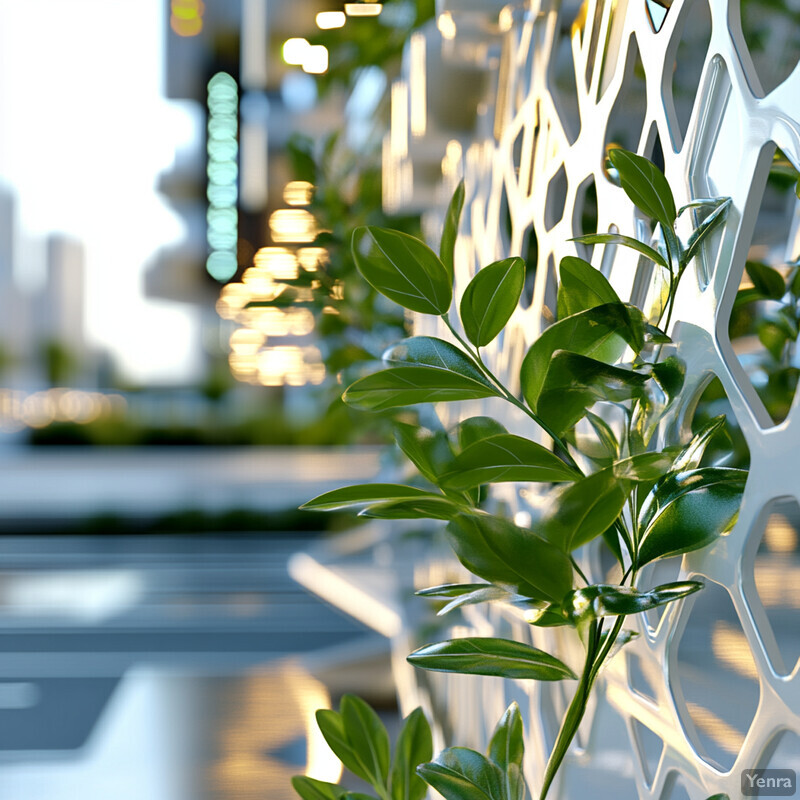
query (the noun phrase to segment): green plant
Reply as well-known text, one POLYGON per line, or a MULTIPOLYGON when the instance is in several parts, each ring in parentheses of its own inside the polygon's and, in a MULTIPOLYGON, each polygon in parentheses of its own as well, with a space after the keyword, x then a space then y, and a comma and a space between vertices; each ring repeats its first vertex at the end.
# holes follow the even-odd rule
MULTIPOLYGON (((426 791, 425 783, 417 774, 417 768, 432 757, 432 739, 429 725, 420 708, 416 709, 405 719, 391 758, 389 737, 385 727, 373 709, 361 699, 352 695, 345 695, 340 702, 340 712, 323 708, 316 712, 317 723, 327 743, 338 758, 352 773, 371 785, 380 800, 422 800, 426 791)), ((348 791, 338 785, 302 776, 295 776, 292 780, 293 787, 304 800, 375 800, 371 795, 348 791)))
MULTIPOLYGON (((384 353, 387 368, 356 381, 343 395, 348 405, 373 410, 403 408, 417 403, 497 398, 524 412, 552 441, 553 449, 509 432, 491 416, 471 417, 448 431, 397 422, 396 443, 416 467, 426 485, 370 484, 347 487, 323 494, 303 507, 320 510, 360 508, 360 515, 376 518, 446 520, 449 541, 462 565, 485 582, 434 586, 419 594, 448 600, 440 614, 467 604, 501 601, 519 607, 530 625, 573 627, 584 645, 584 662, 577 670, 537 648, 510 640, 470 637, 423 645, 408 660, 423 669, 536 680, 577 680, 577 686, 540 783, 544 799, 584 716, 587 702, 602 666, 633 634, 622 630, 626 617, 682 598, 702 588, 698 581, 682 581, 646 588, 639 586, 640 571, 649 563, 704 547, 731 529, 738 512, 747 472, 703 464, 704 451, 725 420, 714 418, 685 443, 662 438, 681 428, 674 416, 681 407, 685 368, 667 335, 679 282, 705 238, 725 219, 730 200, 702 198, 678 210, 666 178, 650 161, 619 148, 609 152, 610 171, 639 211, 660 227, 662 244, 656 248, 620 234, 591 234, 576 241, 627 246, 648 257, 664 273, 665 297, 651 318, 621 300, 604 276, 583 259, 568 256, 561 261, 556 321, 532 344, 520 368, 521 398, 504 385, 482 359, 480 350, 500 334, 517 306, 524 284, 525 264, 520 258, 505 259, 482 268, 464 291, 458 307, 461 331, 453 323, 453 251, 464 194, 460 186, 448 209, 439 256, 413 236, 372 226, 355 230, 352 255, 363 278, 379 292, 410 311, 440 317, 454 341, 425 336, 407 338, 384 353), (541 483, 547 502, 528 529, 492 512, 485 484, 524 480, 541 483), (580 569, 574 551, 601 536, 618 561, 621 577, 617 584, 593 584, 580 569), (705 215, 684 244, 676 233, 676 219, 688 209, 705 215)), ((436 783, 439 773, 423 765, 419 773, 449 800, 523 797, 522 781, 501 781, 479 756, 461 748, 447 748, 436 763, 463 765, 458 781, 436 783)))

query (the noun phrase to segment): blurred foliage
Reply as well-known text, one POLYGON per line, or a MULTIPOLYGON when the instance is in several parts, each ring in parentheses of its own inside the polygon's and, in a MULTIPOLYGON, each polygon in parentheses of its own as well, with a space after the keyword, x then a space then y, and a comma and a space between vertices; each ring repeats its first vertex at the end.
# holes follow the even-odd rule
POLYGON ((215 416, 213 420, 201 420, 193 424, 166 423, 162 425, 143 424, 122 416, 102 418, 88 423, 54 422, 44 427, 29 429, 29 441, 31 445, 72 446, 283 446, 299 445, 340 446, 357 442, 365 444, 378 443, 385 439, 386 417, 381 417, 365 422, 362 415, 346 406, 337 398, 322 414, 305 423, 294 422, 277 410, 236 422, 226 422, 224 417, 215 416))
POLYGON ((72 380, 79 369, 78 360, 70 348, 57 339, 48 339, 40 344, 40 358, 46 379, 50 387, 68 385, 72 380))
POLYGON ((326 73, 318 77, 318 89, 322 95, 336 85, 350 87, 355 72, 367 66, 381 66, 390 76, 398 71, 403 48, 412 31, 434 17, 435 11, 435 0, 384 0, 382 13, 377 17, 348 17, 346 24, 341 28, 318 32, 309 38, 311 45, 323 45, 329 50, 329 65, 326 73))

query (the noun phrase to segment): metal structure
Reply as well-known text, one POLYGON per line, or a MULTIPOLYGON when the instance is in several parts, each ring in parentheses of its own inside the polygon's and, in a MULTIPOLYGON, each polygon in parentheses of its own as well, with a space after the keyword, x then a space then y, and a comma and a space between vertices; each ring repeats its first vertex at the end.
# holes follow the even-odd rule
MULTIPOLYGON (((793 0, 772 11, 746 0, 674 0, 668 11, 649 0, 588 0, 583 4, 543 0, 491 10, 491 3, 450 2, 439 5, 437 26, 414 35, 406 54, 403 77, 393 88, 392 130, 385 143, 386 203, 397 208, 423 207, 432 240, 438 238, 444 205, 461 175, 468 194, 457 252, 456 297, 481 265, 514 254, 528 255, 532 280, 506 332, 487 349, 487 357, 512 389, 524 351, 553 317, 559 259, 577 252, 570 238, 583 233, 614 230, 650 242, 654 233, 604 172, 605 148, 614 141, 661 162, 680 206, 698 197, 730 196, 733 204, 725 226, 695 260, 680 287, 671 332, 688 367, 689 402, 678 413, 677 425, 689 427, 698 398, 712 379, 718 378, 749 450, 751 467, 739 520, 733 531, 712 547, 665 567, 664 580, 702 576, 707 589, 658 617, 632 621, 642 635, 610 664, 552 796, 564 800, 581 796, 648 799, 705 798, 720 791, 739 798, 741 770, 760 766, 800 768, 800 678, 796 664, 800 627, 796 517, 800 514, 800 412, 796 403, 778 425, 759 398, 745 349, 730 342, 729 319, 748 257, 787 266, 800 256, 800 208, 793 191, 783 192, 768 178, 777 147, 796 168, 800 164, 800 70, 797 65, 798 4, 793 0)), ((453 743, 480 746, 511 698, 519 700, 528 721, 526 775, 535 790, 566 702, 568 687, 433 674, 422 687, 405 684, 409 707, 422 697, 437 712, 442 729, 456 731, 453 743)), ((596 246, 587 256, 609 279, 619 295, 652 312, 662 290, 651 266, 630 250, 596 246)), ((567 639, 529 626, 510 612, 471 606, 465 621, 478 635, 514 635, 572 660, 567 639)), ((523 522, 537 497, 519 484, 500 495, 523 522)), ((585 565, 601 581, 607 568, 594 550, 584 554, 585 565)), ((460 413, 508 414, 501 407, 461 406, 460 413)), ((507 418, 509 429, 535 437, 522 419, 507 418)), ((418 333, 437 333, 436 322, 420 318, 418 333)), ((697 221, 682 217, 684 238, 697 221)))

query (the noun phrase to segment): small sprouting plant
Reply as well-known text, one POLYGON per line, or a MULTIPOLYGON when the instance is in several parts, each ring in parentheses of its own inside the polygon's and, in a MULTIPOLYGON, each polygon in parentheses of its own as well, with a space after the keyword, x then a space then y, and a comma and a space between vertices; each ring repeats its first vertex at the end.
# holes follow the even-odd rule
MULTIPOLYGON (((676 356, 668 332, 679 282, 706 237, 725 219, 730 200, 702 198, 678 210, 664 174, 647 159, 617 148, 609 153, 611 170, 634 205, 660 228, 661 244, 656 247, 615 233, 580 236, 576 242, 629 246, 654 262, 664 276, 664 302, 649 320, 640 309, 621 300, 605 277, 582 258, 568 257, 561 261, 556 321, 532 344, 520 366, 520 394, 509 390, 484 361, 480 351, 500 334, 520 301, 527 267, 521 258, 507 258, 482 268, 463 292, 455 317, 453 252, 464 195, 463 185, 456 191, 446 217, 439 255, 415 237, 383 228, 361 227, 353 235, 353 254, 361 276, 379 292, 410 311, 439 317, 453 339, 414 335, 389 348, 383 356, 388 368, 357 380, 344 394, 344 402, 361 409, 396 409, 421 403, 496 398, 521 410, 552 442, 552 448, 508 431, 491 416, 470 417, 448 431, 397 422, 396 443, 418 470, 426 486, 382 483, 351 486, 323 494, 303 507, 320 510, 358 508, 365 517, 443 520, 455 555, 481 582, 430 587, 418 594, 448 601, 439 614, 470 603, 503 602, 517 606, 530 625, 574 628, 586 651, 582 665, 567 665, 551 654, 519 642, 497 638, 468 637, 424 645, 407 658, 418 668, 521 679, 578 681, 544 774, 537 779, 544 800, 581 722, 600 669, 633 634, 623 630, 626 617, 683 598, 703 587, 698 581, 679 581, 652 587, 640 586, 640 573, 646 564, 704 547, 732 528, 738 513, 747 472, 701 464, 707 444, 724 423, 724 417, 711 420, 687 442, 665 440, 668 418, 681 404, 686 365, 676 356), (546 502, 528 528, 492 512, 485 485, 518 481, 538 483, 546 502), (601 537, 619 562, 621 577, 616 584, 594 583, 580 570, 576 550, 601 537), (706 215, 684 244, 676 231, 676 220, 689 208, 706 215)), ((448 748, 433 762, 420 767, 419 774, 449 800, 517 800, 524 796, 524 781, 514 765, 521 750, 519 714, 510 708, 505 730, 514 730, 514 757, 504 765, 464 748, 448 748)))

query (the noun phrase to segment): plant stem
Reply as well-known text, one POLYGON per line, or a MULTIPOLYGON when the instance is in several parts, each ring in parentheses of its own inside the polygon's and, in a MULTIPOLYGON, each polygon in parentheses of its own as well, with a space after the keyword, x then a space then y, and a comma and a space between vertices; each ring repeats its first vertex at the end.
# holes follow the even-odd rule
POLYGON ((596 619, 591 624, 587 642, 587 648, 585 664, 575 693, 563 721, 546 767, 541 791, 538 800, 545 800, 552 783, 584 716, 592 685, 592 668, 600 645, 600 625, 596 619))
POLYGON ((574 557, 570 553, 569 557, 573 567, 588 587, 591 584, 581 569, 574 557))
POLYGON ((451 333, 475 362, 485 376, 493 382, 504 398, 521 410, 535 422, 554 442, 562 452, 568 464, 583 475, 582 471, 570 453, 566 444, 539 416, 516 398, 489 369, 484 363, 477 349, 473 352, 470 346, 458 333, 451 324, 446 315, 442 315, 441 318, 451 333))

